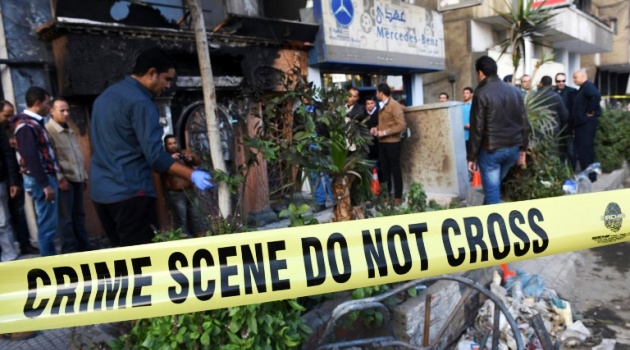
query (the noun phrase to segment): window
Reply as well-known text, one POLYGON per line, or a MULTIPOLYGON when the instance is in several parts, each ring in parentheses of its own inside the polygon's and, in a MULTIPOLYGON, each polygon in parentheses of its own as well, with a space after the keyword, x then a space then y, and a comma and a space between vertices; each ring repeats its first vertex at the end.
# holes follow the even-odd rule
MULTIPOLYGON (((164 18, 170 22, 174 23, 181 19, 184 15, 183 4, 183 0, 144 0, 142 3, 146 4, 159 11, 164 18)), ((112 18, 118 21, 124 20, 129 14, 129 7, 133 1, 131 0, 119 0, 111 7, 110 14, 112 18)))
POLYGON ((609 21, 610 27, 613 32, 613 35, 617 35, 618 27, 618 22, 617 18, 611 18, 609 21))

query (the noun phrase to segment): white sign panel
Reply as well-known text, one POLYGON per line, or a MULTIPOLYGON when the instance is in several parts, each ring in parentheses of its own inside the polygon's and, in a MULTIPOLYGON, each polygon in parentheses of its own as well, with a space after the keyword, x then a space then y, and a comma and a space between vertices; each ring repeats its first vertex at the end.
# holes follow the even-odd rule
POLYGON ((321 22, 320 40, 324 40, 325 52, 319 52, 320 60, 329 61, 429 69, 444 69, 444 34, 441 14, 419 6, 394 0, 315 0, 315 18, 321 22))
POLYGON ((483 0, 437 0, 438 4, 438 11, 443 11, 450 10, 472 6, 481 5, 483 0))

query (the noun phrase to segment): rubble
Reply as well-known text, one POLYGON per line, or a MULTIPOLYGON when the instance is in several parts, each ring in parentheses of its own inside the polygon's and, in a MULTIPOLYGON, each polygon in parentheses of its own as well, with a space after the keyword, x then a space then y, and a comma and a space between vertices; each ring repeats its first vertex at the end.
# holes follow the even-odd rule
MULTIPOLYGON (((504 266, 504 273, 509 272, 507 280, 504 284, 498 271, 494 271, 492 281, 489 288, 492 293, 507 306, 512 317, 516 320, 525 348, 529 350, 544 349, 543 345, 547 339, 554 349, 562 349, 580 347, 590 347, 594 350, 613 350, 617 341, 611 339, 598 339, 589 328, 587 320, 574 320, 570 302, 559 297, 555 290, 545 287, 543 276, 530 274, 518 269, 515 274, 506 270, 504 266), (539 327, 533 321, 539 317, 539 327)), ((491 348, 491 340, 493 329, 493 319, 495 303, 487 299, 480 309, 474 322, 461 337, 457 344, 457 348, 462 350, 491 348)), ((516 343, 513 332, 509 326, 505 315, 501 313, 499 320, 499 350, 517 349, 516 343)))

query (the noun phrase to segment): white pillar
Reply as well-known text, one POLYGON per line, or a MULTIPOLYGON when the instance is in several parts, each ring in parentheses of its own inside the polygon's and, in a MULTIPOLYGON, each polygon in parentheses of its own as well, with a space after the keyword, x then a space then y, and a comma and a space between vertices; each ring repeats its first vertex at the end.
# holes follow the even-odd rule
POLYGON ((321 76, 319 68, 309 67, 307 72, 308 78, 309 81, 313 82, 314 86, 315 87, 322 88, 323 86, 321 78, 321 76))
POLYGON ((567 84, 576 88, 577 88, 573 82, 573 73, 578 70, 581 69, 581 59, 579 54, 573 53, 569 53, 568 55, 569 61, 567 75, 567 84))
POLYGON ((533 73, 534 64, 533 66, 532 62, 533 64, 534 54, 534 46, 530 39, 526 39, 524 45, 524 50, 523 55, 524 61, 523 70, 524 68, 523 75, 527 74, 530 75, 533 73))
POLYGON ((423 89, 423 76, 420 74, 413 74, 411 77, 411 88, 412 106, 419 106, 424 104, 423 89))
POLYGON ((565 49, 554 49, 555 57, 555 61, 563 65, 563 71, 567 76, 573 73, 569 71, 569 52, 565 49))

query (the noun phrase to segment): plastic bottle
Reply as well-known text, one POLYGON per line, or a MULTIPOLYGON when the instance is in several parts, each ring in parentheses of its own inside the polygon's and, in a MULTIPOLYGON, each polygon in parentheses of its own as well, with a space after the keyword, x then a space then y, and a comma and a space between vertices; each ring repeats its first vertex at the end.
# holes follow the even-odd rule
POLYGON ((517 276, 516 276, 512 285, 512 297, 513 299, 512 304, 514 311, 518 313, 519 308, 520 304, 523 299, 523 287, 519 277, 517 276))

